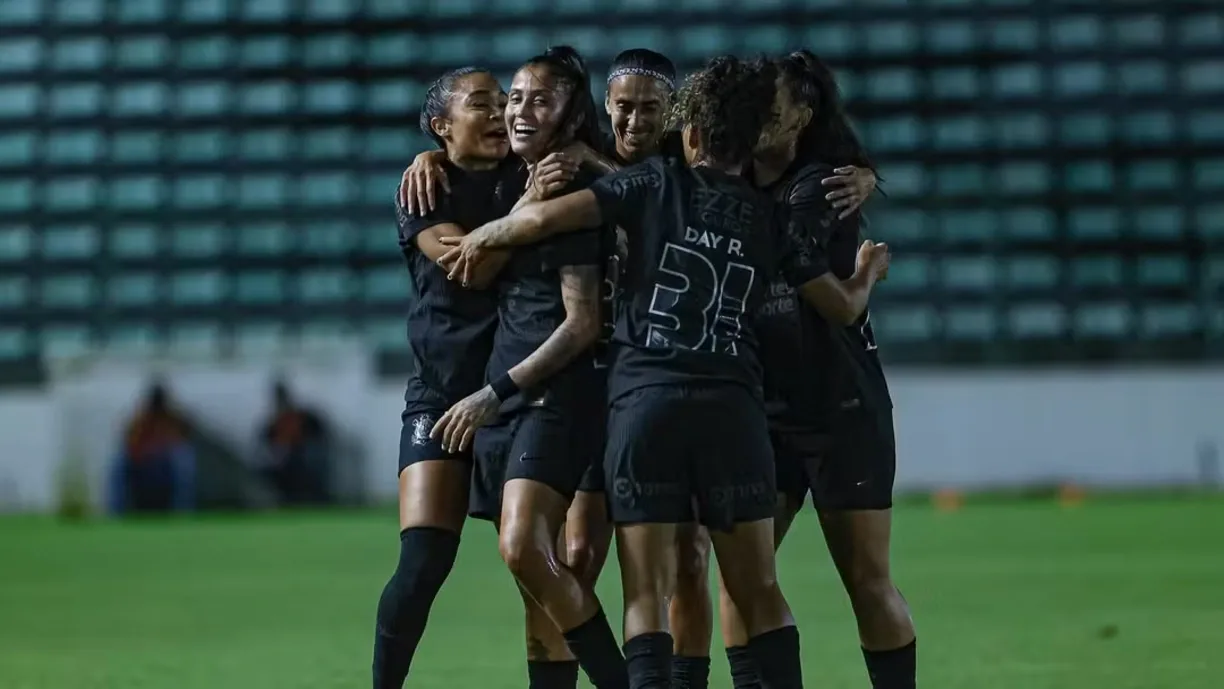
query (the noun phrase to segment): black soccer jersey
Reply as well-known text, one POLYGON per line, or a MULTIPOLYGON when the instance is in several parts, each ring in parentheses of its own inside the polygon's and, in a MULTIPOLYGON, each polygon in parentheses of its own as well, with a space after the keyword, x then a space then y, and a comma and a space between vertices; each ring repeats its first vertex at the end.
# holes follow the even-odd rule
POLYGON ((465 171, 448 162, 443 164, 451 184, 451 193, 439 196, 436 209, 423 216, 411 215, 396 203, 400 247, 406 258, 414 289, 408 312, 408 337, 416 362, 416 370, 409 380, 406 396, 410 413, 414 403, 429 407, 448 406, 481 387, 497 324, 497 293, 493 290, 476 290, 463 288, 417 248, 417 237, 422 231, 441 224, 453 224, 471 230, 507 214, 524 188, 527 177, 520 160, 511 157, 496 169, 488 171, 465 171))
MULTIPOLYGON (((496 379, 530 355, 561 325, 566 316, 560 285, 560 269, 567 266, 604 266, 608 253, 608 233, 599 228, 556 236, 537 244, 518 248, 502 273, 499 285, 498 324, 492 354, 488 361, 487 380, 496 379)), ((560 400, 572 399, 571 395, 581 395, 585 387, 589 391, 598 363, 593 349, 578 357, 545 384, 546 390, 560 400)), ((592 174, 581 170, 559 196, 586 188, 596 177, 592 174)), ((503 407, 503 411, 512 410, 543 390, 517 396, 503 407)))
POLYGON ((829 271, 822 259, 790 226, 786 209, 752 187, 748 180, 705 167, 687 168, 656 157, 601 179, 593 187, 606 222, 624 227, 629 234, 629 251, 622 280, 624 299, 620 302, 613 342, 615 361, 609 385, 611 398, 650 385, 722 383, 740 384, 760 395, 761 379, 756 317, 773 275, 783 272, 791 284, 801 285, 829 271))
MULTIPOLYGON (((833 412, 865 394, 864 405, 890 404, 882 370, 877 357, 867 311, 853 325, 845 328, 827 322, 778 276, 770 287, 770 296, 759 314, 762 324, 762 349, 766 353, 765 390, 771 422, 775 427, 820 431, 829 431, 833 412)), ((790 208, 792 221, 820 246, 834 275, 843 281, 854 274, 860 238, 858 213, 839 221, 820 181, 834 173, 830 165, 797 163, 765 191, 790 208)))

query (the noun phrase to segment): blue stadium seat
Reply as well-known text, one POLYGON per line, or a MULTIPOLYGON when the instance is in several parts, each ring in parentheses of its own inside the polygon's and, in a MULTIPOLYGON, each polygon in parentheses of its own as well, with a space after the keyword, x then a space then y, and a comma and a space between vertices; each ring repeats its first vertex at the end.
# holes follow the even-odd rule
POLYGON ((101 251, 101 237, 97 227, 87 224, 75 225, 53 226, 45 229, 42 238, 41 252, 44 258, 50 261, 58 259, 85 259, 93 257, 101 251))
POLYGON ((902 115, 883 119, 876 119, 864 124, 864 137, 868 146, 874 150, 887 151, 902 151, 911 150, 918 147, 923 140, 925 129, 924 123, 914 115, 902 115))
POLYGON ((246 224, 238 228, 235 235, 237 252, 241 254, 252 255, 275 255, 286 253, 293 244, 292 234, 286 224, 277 222, 258 223, 246 224))
POLYGON ((1083 14, 1057 18, 1051 22, 1051 43, 1055 49, 1063 49, 1080 50, 1095 47, 1102 42, 1105 31, 1100 19, 1090 14, 1083 14))
POLYGON ((79 164, 91 163, 103 154, 104 146, 104 140, 101 132, 94 129, 52 129, 45 140, 43 151, 47 162, 79 164))
POLYGON ((409 16, 417 16, 422 10, 423 0, 366 0, 364 4, 367 13, 377 18, 389 18, 409 16))
MULTIPOLYGON (((180 85, 176 101, 176 108, 179 115, 186 117, 221 115, 231 109, 229 85, 223 82, 211 81, 203 82, 190 82, 180 85)), ((273 87, 268 87, 269 91, 261 96, 254 97, 265 99, 275 97, 276 93, 273 87)), ((244 100, 241 105, 248 112, 257 111, 244 100)))
POLYGON ((907 255, 904 261, 898 261, 889 268, 888 280, 881 284, 881 288, 890 291, 908 291, 923 293, 933 281, 938 269, 932 263, 930 258, 921 254, 907 255))
POLYGON ((1144 191, 1149 190, 1170 190, 1178 187, 1180 175, 1177 162, 1170 160, 1149 160, 1144 162, 1133 163, 1126 168, 1127 185, 1131 189, 1144 191))
POLYGON ((1224 108, 1220 109, 1208 110, 1189 114, 1188 119, 1190 138, 1197 142, 1213 141, 1217 142, 1224 141, 1224 108))
POLYGON ((119 258, 143 258, 155 255, 158 251, 159 239, 161 232, 158 228, 150 225, 136 224, 124 224, 113 228, 109 233, 108 240, 108 251, 111 256, 119 258))
POLYGON ((955 19, 953 20, 941 20, 930 23, 925 26, 925 45, 932 51, 938 53, 960 53, 969 52, 974 49, 977 40, 973 23, 967 20, 955 19))
POLYGON ((303 158, 309 160, 340 159, 348 159, 353 156, 357 146, 355 133, 353 129, 348 127, 329 127, 331 128, 305 130, 297 141, 298 145, 298 154, 303 158))
POLYGON ((1191 267, 1186 257, 1175 255, 1149 255, 1138 258, 1137 273, 1138 282, 1142 286, 1173 287, 1189 285, 1191 276, 1191 267))
POLYGON ((887 68, 874 71, 868 75, 866 85, 866 94, 870 99, 880 101, 908 101, 917 97, 919 80, 914 70, 907 68, 887 68))
POLYGON ((367 64, 378 66, 405 66, 410 64, 420 55, 416 36, 399 32, 391 34, 378 35, 364 42, 364 59, 367 64))
POLYGON ((156 68, 168 63, 171 53, 169 40, 163 35, 148 35, 124 39, 118 42, 114 49, 114 64, 121 68, 156 68))
POLYGON ((944 258, 941 265, 941 280, 945 288, 963 291, 990 292, 996 288, 999 282, 998 263, 994 256, 952 256, 944 258))
POLYGON ((101 186, 96 178, 83 176, 79 177, 59 177, 46 182, 43 188, 43 203, 48 209, 73 211, 86 210, 93 208, 100 199, 101 186))
POLYGON ((1194 183, 1197 188, 1207 190, 1215 190, 1224 189, 1224 158, 1210 158, 1197 161, 1194 166, 1194 183))
POLYGON ((1043 147, 1048 144, 1050 137, 1050 124, 1046 114, 1038 112, 1013 112, 1000 114, 991 118, 993 129, 993 141, 1003 149, 1022 149, 1043 147))
POLYGON ((27 225, 7 224, 0 226, 0 263, 19 263, 24 261, 33 253, 34 235, 32 228, 27 225))
POLYGON ((1208 11, 1197 14, 1193 14, 1182 19, 1179 29, 1179 37, 1181 44, 1189 46, 1218 46, 1224 44, 1224 19, 1219 12, 1208 11))
POLYGON ((249 85, 243 88, 239 101, 239 107, 243 112, 253 114, 277 114, 287 111, 294 103, 294 87, 286 81, 275 80, 249 85))
POLYGON ((1024 206, 1013 208, 1003 214, 1002 219, 1002 225, 1005 235, 1017 239, 1046 239, 1054 236, 1057 225, 1053 212, 1049 208, 1024 206))
POLYGON ((106 201, 111 208, 123 210, 142 210, 155 208, 163 202, 165 185, 163 178, 155 175, 123 177, 111 180, 106 195, 106 201))
POLYGON ((1072 239, 1103 239, 1120 237, 1123 221, 1123 217, 1118 207, 1078 207, 1071 210, 1069 217, 1069 229, 1072 239))
POLYGON ((169 285, 169 297, 172 304, 185 305, 203 305, 217 302, 224 298, 228 290, 228 282, 224 273, 219 270, 194 270, 174 274, 170 276, 169 285))
POLYGON ((20 359, 30 354, 30 337, 27 329, 19 326, 0 326, 0 359, 20 359))
POLYGON ((36 24, 41 17, 45 6, 43 0, 8 0, 0 4, 0 26, 19 26, 36 24))
POLYGON ((359 5, 348 0, 305 0, 304 5, 304 16, 309 19, 328 21, 341 21, 348 17, 359 5))
POLYGON ((166 151, 166 138, 160 131, 146 130, 116 132, 113 136, 109 150, 109 156, 113 161, 120 162, 140 163, 158 161, 166 151))
POLYGON ((1058 92, 1064 95, 1076 97, 1099 94, 1104 91, 1109 80, 1107 68, 1101 62, 1093 61, 1080 61, 1061 65, 1054 72, 1054 79, 1058 92))
POLYGON ((1193 62, 1182 67, 1181 76, 1182 85, 1188 93, 1224 93, 1224 59, 1213 59, 1193 62))
POLYGON ((108 45, 102 37, 63 38, 54 43, 50 52, 49 66, 54 70, 65 70, 80 71, 100 68, 107 60, 108 45))
POLYGON ((1128 114, 1123 121, 1122 134, 1126 140, 1135 142, 1152 144, 1169 142, 1174 138, 1176 126, 1171 112, 1162 110, 1154 110, 1128 114))
POLYGON ((1010 287, 1025 289, 1052 289, 1057 286, 1062 273, 1058 260, 1054 257, 1038 255, 1026 255, 1011 258, 1006 261, 1006 281, 1010 287))
POLYGON ((989 305, 960 305, 947 308, 944 314, 943 323, 945 334, 952 340, 976 340, 980 341, 989 340, 997 337, 1000 325, 998 315, 989 305))
POLYGON ((924 303, 916 306, 896 307, 883 306, 878 309, 873 309, 872 321, 877 335, 882 342, 921 342, 933 338, 940 327, 940 318, 934 308, 924 303))
POLYGON ((997 168, 996 182, 998 191, 1004 195, 1030 195, 1046 193, 1051 187, 1052 176, 1049 166, 1043 162, 1010 162, 1004 163, 997 168))
POLYGON ((173 352, 180 352, 186 354, 214 355, 220 348, 223 337, 219 324, 207 322, 173 324, 168 331, 168 348, 173 352))
POLYGON ((1113 29, 1113 36, 1120 45, 1127 47, 1159 47, 1163 42, 1166 30, 1164 18, 1158 14, 1137 14, 1123 16, 1115 19, 1113 29))
POLYGON ((112 306, 120 307, 147 306, 159 301, 160 293, 157 276, 152 273, 124 273, 112 276, 106 282, 106 300, 112 306))
POLYGON ((17 309, 24 308, 30 296, 30 281, 26 276, 12 275, 0 276, 0 314, 6 309, 17 309))
POLYGON ((344 172, 321 172, 302 175, 299 185, 297 201, 301 205, 310 207, 329 206, 345 206, 351 203, 357 190, 355 182, 352 176, 344 172))
POLYGON ((941 195, 981 195, 986 190, 989 178, 989 168, 980 164, 970 163, 940 166, 935 169, 935 193, 941 195))
POLYGON ((406 300, 409 293, 408 283, 409 279, 408 272, 401 266, 395 265, 388 266, 365 271, 361 277, 363 282, 362 291, 367 302, 400 302, 406 300))
POLYGON ((981 117, 974 115, 966 115, 935 121, 934 126, 934 132, 933 141, 935 148, 951 150, 971 150, 981 148, 986 142, 988 138, 987 125, 981 117))
POLYGON ((1012 335, 1020 339, 1035 338, 1050 338, 1060 336, 1067 328, 1067 316, 1065 308, 1054 302, 1017 303, 1008 309, 1007 316, 1008 327, 1012 335))
POLYGON ((997 20, 991 23, 989 32, 991 44, 998 48, 1020 51, 1033 51, 1041 44, 1041 32, 1037 20, 1028 18, 1006 18, 997 20))
POLYGON ((1077 336, 1089 338, 1121 338, 1125 336, 1134 319, 1128 304, 1117 302, 1094 302, 1079 306, 1074 315, 1074 331, 1077 336))
POLYGON ((392 351, 402 351, 408 349, 407 334, 404 319, 384 319, 370 320, 363 324, 363 332, 366 340, 379 347, 392 351))
POLYGON ((97 290, 93 277, 88 274, 60 274, 43 276, 39 291, 39 296, 42 306, 52 308, 87 308, 93 304, 97 290))
POLYGON ((99 23, 106 17, 106 0, 61 0, 56 3, 51 13, 51 17, 55 23, 70 25, 95 24, 99 23))
POLYGON ((172 256, 190 259, 217 257, 227 250, 229 242, 229 233, 226 227, 219 223, 191 223, 177 226, 169 235, 169 246, 172 256))
POLYGON ((155 116, 160 114, 166 109, 169 98, 169 90, 165 84, 157 82, 135 82, 118 85, 111 91, 109 101, 109 110, 112 115, 120 117, 129 116, 155 116))
POLYGON ((978 97, 981 90, 982 74, 978 69, 971 67, 953 67, 935 69, 930 73, 929 82, 931 91, 937 98, 946 99, 969 99, 978 97))
POLYGON ((799 45, 818 47, 820 55, 834 58, 848 54, 854 51, 856 45, 857 33, 851 29, 849 25, 833 22, 825 23, 821 23, 798 27, 801 32, 799 45))
POLYGON ((1071 275, 1072 284, 1078 287, 1112 287, 1123 284, 1125 270, 1123 260, 1117 256, 1088 256, 1073 259, 1071 275))
MULTIPOLYGON (((349 112, 356 108, 359 90, 350 80, 333 80, 309 85, 303 88, 302 99, 302 107, 306 112, 336 114, 349 112)), ((409 111, 411 107, 404 110, 409 111)))
POLYGON ((289 18, 293 4, 291 0, 246 0, 238 5, 240 17, 246 21, 262 23, 279 22, 289 18))
POLYGON ((677 62, 704 61, 711 56, 726 52, 732 48, 733 34, 724 26, 703 25, 678 27, 674 39, 674 48, 668 47, 670 57, 677 62))
POLYGON ((31 179, 18 178, 16 179, 0 179, 0 211, 11 212, 25 211, 34 205, 35 185, 31 179))
POLYGON ((237 52, 237 60, 242 66, 267 68, 280 66, 289 63, 292 57, 292 42, 284 36, 257 36, 245 39, 237 52))
POLYGON ((1139 330, 1141 335, 1151 338, 1173 337, 1190 335, 1197 331, 1201 322, 1200 311, 1195 304, 1180 303, 1176 304, 1149 304, 1142 307, 1139 316, 1140 325, 1139 330))
POLYGON ((224 205, 229 199, 227 192, 227 178, 219 174, 193 174, 180 176, 176 181, 173 194, 174 204, 178 207, 186 209, 192 209, 215 208, 224 205))
POLYGON ((16 130, 12 131, 0 131, 0 167, 13 167, 27 165, 35 160, 35 155, 38 140, 36 131, 28 130, 16 130))
POLYGON ((1162 94, 1168 87, 1168 69, 1164 62, 1157 60, 1141 60, 1124 63, 1117 68, 1117 81, 1121 92, 1128 95, 1139 94, 1162 94))
POLYGON ((356 240, 353 228, 348 222, 339 220, 319 220, 310 222, 300 229, 298 240, 298 246, 303 253, 311 255, 340 257, 346 255, 352 248, 356 240))
POLYGON ((278 271, 259 271, 240 274, 236 276, 234 296, 240 303, 251 304, 268 304, 279 303, 285 299, 286 281, 284 274, 278 271))
MULTIPOLYGON (((929 236, 927 216, 920 210, 894 206, 890 206, 879 211, 871 211, 866 215, 867 223, 865 231, 866 235, 874 239, 889 242, 921 242, 929 236)), ((885 183, 890 195, 892 194, 891 177, 885 183)))
POLYGON ((28 73, 38 68, 44 56, 43 45, 37 37, 27 38, 9 38, 0 40, 0 73, 28 73))
POLYGON ((1194 223, 1200 236, 1206 237, 1216 241, 1224 240, 1224 203, 1205 203, 1196 209, 1194 223))
POLYGON ((180 132, 177 136, 174 143, 173 152, 174 157, 183 162, 199 162, 217 160, 226 155, 229 144, 229 135, 224 129, 207 128, 180 132))
POLYGON ((940 236, 946 241, 971 241, 988 242, 998 234, 999 230, 998 216, 994 211, 983 209, 946 210, 938 216, 940 236))
MULTIPOLYGON (((178 48, 177 59, 179 67, 189 70, 196 69, 217 69, 227 66, 234 58, 234 44, 228 36, 220 35, 204 35, 206 36, 184 38, 178 48)), ((283 38, 258 38, 251 41, 260 42, 285 43, 283 38)), ((248 42, 239 54, 245 58, 248 42)))
POLYGON ((168 16, 167 0, 124 0, 124 2, 118 3, 112 13, 115 18, 122 23, 149 23, 161 20, 168 16))
POLYGON ((278 173, 247 174, 239 178, 235 186, 238 206, 245 208, 277 208, 285 205, 289 202, 291 184, 287 175, 278 173))
POLYGON ((111 352, 145 355, 152 354, 159 346, 157 329, 151 324, 145 323, 124 323, 115 323, 109 328, 105 338, 105 346, 111 352))
POLYGON ((87 116, 100 114, 104 100, 104 91, 101 85, 96 83, 71 83, 57 85, 51 88, 46 106, 48 113, 53 117, 68 117, 87 116))
POLYGON ((280 161, 289 157, 295 142, 292 131, 283 127, 249 130, 241 135, 238 141, 238 154, 245 159, 255 161, 280 161))
POLYGON ((88 328, 82 324, 51 324, 42 330, 39 337, 39 350, 52 358, 78 357, 89 353, 93 348, 88 328))
POLYGON ((344 301, 349 298, 351 290, 351 277, 349 271, 341 268, 324 268, 305 271, 297 275, 295 280, 297 284, 296 292, 301 302, 308 304, 336 303, 344 301))
POLYGON ((888 164, 880 174, 886 181, 888 193, 899 199, 906 197, 916 196, 927 191, 929 187, 925 168, 921 164, 908 163, 888 164))
POLYGON ((1133 231, 1136 235, 1147 238, 1166 239, 1174 239, 1183 236, 1185 225, 1185 210, 1177 206, 1167 205, 1165 206, 1146 206, 1138 208, 1131 216, 1133 231))
MULTIPOLYGON (((423 101, 426 86, 418 82, 402 79, 384 80, 371 83, 367 88, 365 96, 365 109, 372 112, 390 114, 401 114, 410 112, 419 107, 423 101)), ((508 91, 509 83, 503 85, 508 91)))
POLYGON ((865 27, 864 33, 867 53, 880 54, 905 54, 914 52, 919 45, 920 34, 915 23, 906 21, 872 22, 865 27))
POLYGON ((367 131, 363 149, 364 156, 368 159, 377 161, 394 160, 400 162, 406 167, 417 153, 436 148, 432 141, 428 141, 416 129, 405 126, 394 128, 373 128, 367 131))

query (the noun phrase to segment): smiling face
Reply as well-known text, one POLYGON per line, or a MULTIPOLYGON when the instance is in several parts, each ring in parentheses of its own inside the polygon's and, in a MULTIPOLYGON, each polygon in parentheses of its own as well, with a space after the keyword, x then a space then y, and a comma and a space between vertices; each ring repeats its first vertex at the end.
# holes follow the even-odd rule
POLYGON ((505 116, 505 125, 510 134, 510 146, 515 153, 529 162, 539 161, 551 150, 573 136, 573 131, 560 131, 572 93, 569 85, 556 77, 546 64, 527 64, 515 74, 509 93, 505 116))
POLYGON ((476 72, 456 78, 445 117, 435 117, 430 123, 432 128, 446 143, 448 155, 456 160, 482 161, 489 162, 502 160, 508 153, 510 147, 503 116, 506 97, 496 79, 488 72, 476 72))
POLYGON ((651 76, 629 74, 617 77, 609 83, 604 107, 610 117, 618 152, 625 160, 639 160, 656 152, 666 131, 667 108, 671 93, 667 86, 651 76))

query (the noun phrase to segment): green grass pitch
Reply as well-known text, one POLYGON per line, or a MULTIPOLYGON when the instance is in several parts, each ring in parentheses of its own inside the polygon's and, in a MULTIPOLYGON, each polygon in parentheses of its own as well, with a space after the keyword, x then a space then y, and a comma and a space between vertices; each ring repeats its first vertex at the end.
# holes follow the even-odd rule
MULTIPOLYGON (((398 552, 393 511, 373 513, 208 518, 196 521, 67 524, 32 518, 0 519, 0 689, 355 689, 369 686, 370 643, 376 599, 398 552)), ((1035 502, 969 506, 950 515, 911 505, 897 510, 894 547, 896 576, 912 606, 920 636, 920 685, 932 689, 1213 689, 1224 686, 1224 500, 1198 498, 1102 500, 1071 509, 1035 502)), ((408 686, 425 689, 526 687, 520 605, 486 524, 471 523, 453 576, 438 601, 408 686)), ((807 687, 860 688, 867 686, 850 614, 810 511, 804 513, 781 555, 780 576, 802 628, 807 687)), ((601 581, 600 592, 614 620, 620 613, 615 567, 601 581)), ((729 687, 725 665, 716 649, 711 686, 729 687)))

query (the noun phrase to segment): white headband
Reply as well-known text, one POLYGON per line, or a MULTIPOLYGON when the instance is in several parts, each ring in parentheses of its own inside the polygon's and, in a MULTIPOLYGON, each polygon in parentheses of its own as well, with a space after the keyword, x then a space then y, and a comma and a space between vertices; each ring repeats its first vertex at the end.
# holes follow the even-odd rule
POLYGON ((608 75, 608 83, 621 76, 630 75, 647 76, 660 81, 667 85, 669 89, 675 90, 674 80, 660 72, 646 68, 636 67, 620 67, 608 75))

